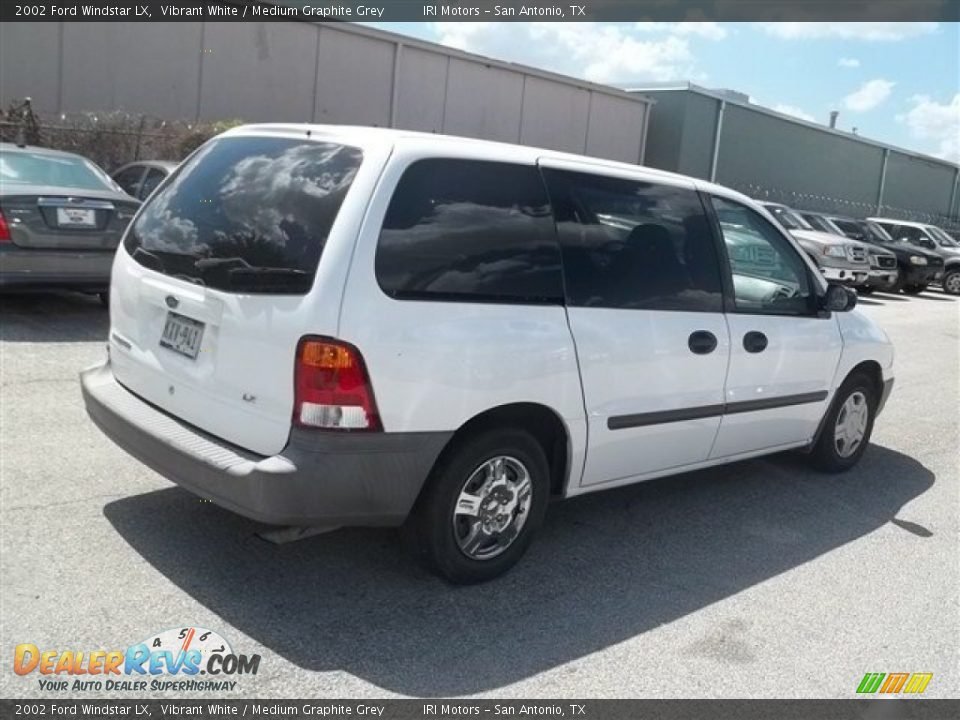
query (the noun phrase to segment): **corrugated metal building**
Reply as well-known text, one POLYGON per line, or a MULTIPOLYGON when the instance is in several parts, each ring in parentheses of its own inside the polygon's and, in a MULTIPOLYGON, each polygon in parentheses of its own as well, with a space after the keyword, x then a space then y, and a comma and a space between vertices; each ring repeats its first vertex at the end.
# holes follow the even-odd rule
POLYGON ((0 27, 0 100, 4 105, 29 95, 40 113, 121 109, 165 119, 214 120, 239 118, 251 122, 313 122, 384 126, 512 142, 636 163, 641 161, 650 101, 623 91, 527 67, 486 58, 407 37, 347 23, 318 23, 276 21, 257 23, 178 22, 174 23, 10 23, 0 27))
POLYGON ((650 120, 645 165, 716 181, 755 197, 773 200, 806 209, 836 212, 855 216, 888 215, 956 227, 960 222, 960 166, 777 112, 749 102, 746 94, 711 90, 688 83, 638 88, 631 91, 655 101, 650 120))

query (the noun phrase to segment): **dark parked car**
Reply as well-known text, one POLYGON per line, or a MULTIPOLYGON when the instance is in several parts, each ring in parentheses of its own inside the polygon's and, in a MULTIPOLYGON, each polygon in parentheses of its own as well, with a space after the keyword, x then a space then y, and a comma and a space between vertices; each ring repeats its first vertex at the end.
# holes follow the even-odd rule
MULTIPOLYGON (((943 276, 944 262, 940 256, 923 248, 916 247, 904 241, 895 240, 877 223, 870 221, 864 221, 869 232, 863 235, 863 241, 894 253, 897 258, 897 279, 889 291, 894 292, 902 291, 908 294, 917 294, 925 290, 930 283, 941 280, 943 276)), ((834 219, 846 220, 837 216, 831 216, 803 211, 802 216, 815 226, 829 228, 834 232, 846 234, 834 219)))
POLYGON ((161 182, 177 167, 178 163, 167 161, 138 161, 121 167, 112 174, 113 180, 128 194, 140 200, 145 200, 161 182))
POLYGON ((17 289, 61 287, 97 293, 106 302, 114 253, 127 225, 141 204, 123 192, 101 168, 79 155, 42 148, 0 143, 0 289, 17 289))
POLYGON ((944 260, 944 272, 940 283, 947 294, 960 295, 960 243, 940 227, 930 224, 883 218, 868 218, 885 229, 893 237, 939 255, 944 260))

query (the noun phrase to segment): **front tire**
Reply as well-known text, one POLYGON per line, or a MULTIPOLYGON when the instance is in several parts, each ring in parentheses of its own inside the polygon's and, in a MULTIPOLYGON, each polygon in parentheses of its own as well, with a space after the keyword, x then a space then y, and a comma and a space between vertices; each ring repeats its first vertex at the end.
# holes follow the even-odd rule
POLYGON ((898 294, 904 287, 906 279, 906 272, 903 267, 898 267, 896 279, 889 287, 888 292, 895 294, 898 294))
POLYGON ((425 567, 455 584, 473 584, 493 579, 510 569, 523 555, 544 518, 550 494, 549 466, 543 448, 529 433, 518 429, 500 429, 486 431, 459 441, 446 451, 434 469, 403 530, 408 547, 425 567))
POLYGON ((942 281, 942 287, 945 293, 952 295, 960 295, 960 269, 956 269, 947 272, 942 281))
POLYGON ((811 458, 815 466, 824 472, 837 473, 847 471, 857 463, 867 447, 871 436, 879 398, 874 384, 868 376, 858 373, 848 378, 840 388, 824 422, 823 430, 811 454, 811 458))
POLYGON ((927 288, 927 284, 922 284, 920 285, 910 285, 903 288, 904 293, 912 295, 916 295, 924 292, 927 288))

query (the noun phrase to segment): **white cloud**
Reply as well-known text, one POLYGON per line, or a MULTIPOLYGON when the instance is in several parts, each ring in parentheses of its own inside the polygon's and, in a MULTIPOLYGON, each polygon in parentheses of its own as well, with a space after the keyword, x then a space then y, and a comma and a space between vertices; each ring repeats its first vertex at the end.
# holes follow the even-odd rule
POLYGON ((769 22, 771 23, 757 23, 764 32, 783 39, 811 39, 834 38, 873 41, 898 41, 931 33, 937 29, 939 23, 927 22, 851 22, 840 23, 818 22, 769 22))
POLYGON ((841 57, 837 63, 839 67, 848 68, 856 68, 860 67, 860 63, 859 59, 851 58, 841 57))
POLYGON ((690 45, 691 36, 719 39, 726 37, 727 30, 712 23, 649 23, 630 26, 587 23, 455 23, 433 23, 438 43, 502 60, 521 63, 602 83, 625 83, 687 79, 701 80, 703 76, 696 68, 690 45))
POLYGON ((844 98, 844 103, 847 109, 856 112, 864 112, 874 109, 886 100, 890 95, 895 83, 884 79, 874 79, 865 83, 855 91, 844 98))
POLYGON ((911 98, 912 108, 906 113, 897 117, 898 121, 905 123, 913 137, 932 143, 935 148, 933 154, 950 161, 960 163, 960 92, 948 102, 941 104, 922 94, 911 98))
POLYGON ((772 109, 778 112, 811 122, 815 122, 817 118, 798 107, 787 104, 777 104, 772 109))

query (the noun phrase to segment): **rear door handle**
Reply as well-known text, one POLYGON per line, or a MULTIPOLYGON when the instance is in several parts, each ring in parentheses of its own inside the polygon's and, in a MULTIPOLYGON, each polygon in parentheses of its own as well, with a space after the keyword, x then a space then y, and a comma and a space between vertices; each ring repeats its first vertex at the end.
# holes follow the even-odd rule
POLYGON ((764 333, 757 331, 750 331, 745 334, 743 338, 743 348, 749 353, 759 353, 766 349, 768 342, 768 338, 764 333))
POLYGON ((718 342, 716 337, 712 332, 702 330, 692 332, 688 339, 688 346, 691 352, 695 354, 702 355, 708 354, 716 349, 718 342))

